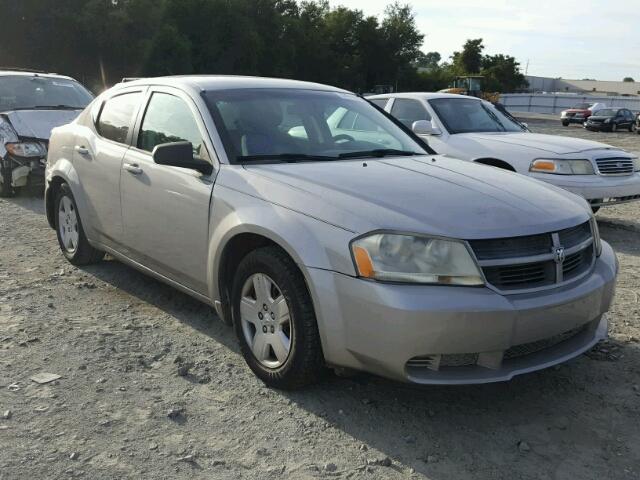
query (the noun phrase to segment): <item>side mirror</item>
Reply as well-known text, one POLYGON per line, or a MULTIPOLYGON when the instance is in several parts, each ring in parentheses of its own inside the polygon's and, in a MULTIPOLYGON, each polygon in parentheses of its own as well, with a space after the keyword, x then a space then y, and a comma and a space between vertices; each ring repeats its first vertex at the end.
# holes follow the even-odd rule
POLYGON ((431 122, 426 120, 417 120, 412 125, 412 129, 415 134, 420 135, 440 135, 441 133, 440 128, 433 126, 431 122))
POLYGON ((183 142, 176 142, 157 145, 152 152, 152 156, 155 163, 162 165, 172 166, 196 170, 206 175, 212 174, 213 166, 207 161, 194 157, 193 152, 193 147, 191 143, 185 141, 183 142))

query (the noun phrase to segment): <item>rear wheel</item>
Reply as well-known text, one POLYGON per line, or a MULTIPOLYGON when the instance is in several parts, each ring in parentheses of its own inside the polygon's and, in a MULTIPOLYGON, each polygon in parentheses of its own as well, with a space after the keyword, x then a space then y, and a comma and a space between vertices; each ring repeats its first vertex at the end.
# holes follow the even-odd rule
POLYGON ((235 275, 232 297, 234 327, 244 359, 255 374, 268 386, 281 389, 292 389, 316 382, 325 367, 313 305, 303 277, 295 264, 283 251, 276 247, 266 247, 251 252, 241 262, 235 275))
POLYGON ((75 200, 69 186, 66 183, 61 185, 55 196, 55 208, 56 214, 55 218, 58 241, 62 252, 69 262, 75 265, 85 265, 99 262, 104 256, 104 252, 98 250, 90 245, 85 235, 75 200))

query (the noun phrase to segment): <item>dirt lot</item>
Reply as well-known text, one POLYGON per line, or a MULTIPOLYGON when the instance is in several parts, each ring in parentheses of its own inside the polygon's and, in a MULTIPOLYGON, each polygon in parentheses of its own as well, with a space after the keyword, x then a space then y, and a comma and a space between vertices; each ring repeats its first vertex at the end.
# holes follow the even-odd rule
MULTIPOLYGON (((460 479, 638 479, 640 472, 640 205, 626 205, 599 212, 601 235, 615 247, 621 263, 618 293, 610 318, 611 339, 589 353, 563 366, 514 379, 511 383, 481 386, 416 388, 363 375, 350 379, 329 378, 322 384, 301 392, 289 393, 267 390, 245 367, 232 333, 204 305, 113 260, 83 270, 72 267, 59 255, 54 233, 46 226, 41 199, 23 197, 0 203, 0 479, 85 478, 267 479, 350 478, 393 479, 399 478, 460 479), (48 384, 38 384, 29 377, 44 372, 62 376, 48 384)), ((529 121, 533 130, 598 138, 606 136, 539 121, 529 121)), ((605 139, 640 151, 640 135, 608 134, 605 139)))

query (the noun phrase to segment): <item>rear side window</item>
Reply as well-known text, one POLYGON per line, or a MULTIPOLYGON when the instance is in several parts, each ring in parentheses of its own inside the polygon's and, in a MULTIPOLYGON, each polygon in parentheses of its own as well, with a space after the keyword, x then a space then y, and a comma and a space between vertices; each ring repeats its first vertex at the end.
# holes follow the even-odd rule
POLYGON ((133 118, 137 110, 139 102, 141 98, 141 92, 132 92, 113 97, 105 102, 97 122, 97 129, 99 134, 105 138, 120 143, 126 143, 128 133, 133 123, 133 118))
POLYGON ((414 122, 420 120, 431 120, 430 116, 425 108, 418 100, 397 98, 394 102, 390 113, 406 126, 410 129, 414 122))
POLYGON ((187 104, 180 98, 170 94, 156 92, 152 95, 143 120, 137 145, 141 149, 151 152, 156 145, 184 141, 192 143, 195 157, 208 158, 201 133, 191 110, 187 104))

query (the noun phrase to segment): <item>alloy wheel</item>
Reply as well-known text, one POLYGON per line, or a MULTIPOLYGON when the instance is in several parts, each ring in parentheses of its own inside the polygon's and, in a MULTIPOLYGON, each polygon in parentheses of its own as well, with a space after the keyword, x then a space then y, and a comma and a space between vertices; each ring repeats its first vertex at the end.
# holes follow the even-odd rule
POLYGON ((74 205, 71 199, 67 196, 64 196, 60 199, 58 213, 58 225, 61 241, 65 249, 69 253, 73 253, 78 248, 79 238, 79 233, 78 228, 79 226, 77 213, 74 205))
POLYGON ((245 339, 256 359, 265 367, 275 369, 283 366, 289 355, 293 340, 294 330, 290 315, 290 310, 286 300, 277 284, 268 275, 261 273, 256 273, 248 277, 243 286, 240 303, 240 319, 245 339))

